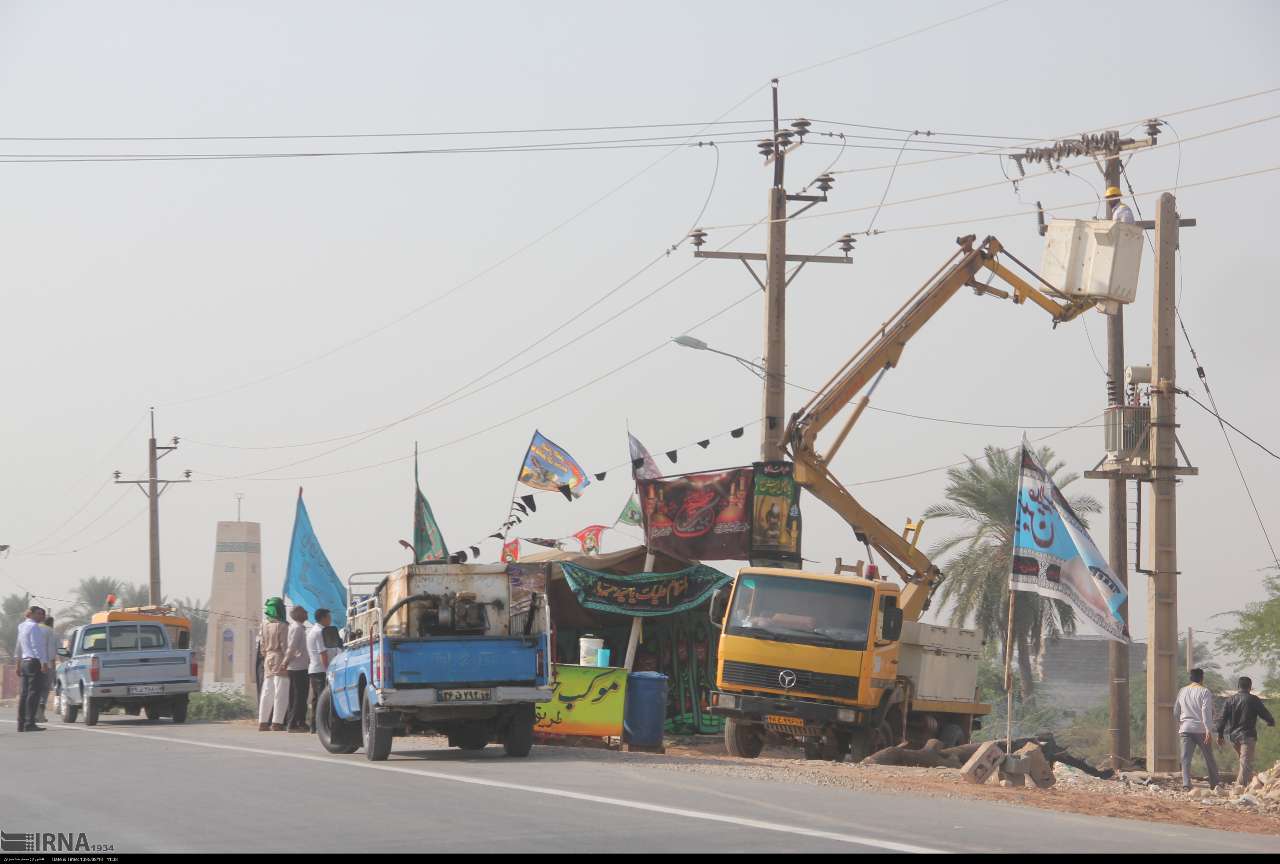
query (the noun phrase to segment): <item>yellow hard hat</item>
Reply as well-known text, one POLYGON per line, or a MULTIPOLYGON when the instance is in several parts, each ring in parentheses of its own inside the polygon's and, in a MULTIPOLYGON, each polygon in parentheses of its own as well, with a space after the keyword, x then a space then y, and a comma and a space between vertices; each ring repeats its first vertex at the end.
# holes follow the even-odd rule
POLYGON ((1120 188, 1116 186, 1110 186, 1106 188, 1105 197, 1109 198, 1116 197, 1121 197, 1122 193, 1120 188))

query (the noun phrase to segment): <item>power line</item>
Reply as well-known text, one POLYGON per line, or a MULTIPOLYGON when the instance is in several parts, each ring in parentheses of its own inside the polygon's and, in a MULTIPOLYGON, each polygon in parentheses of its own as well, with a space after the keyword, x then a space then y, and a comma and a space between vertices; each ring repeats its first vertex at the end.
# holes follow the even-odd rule
POLYGON ((1214 410, 1205 405, 1187 391, 1179 388, 1177 392, 1189 399, 1219 421, 1272 457, 1280 461, 1280 455, 1275 452, 1222 417, 1214 410))

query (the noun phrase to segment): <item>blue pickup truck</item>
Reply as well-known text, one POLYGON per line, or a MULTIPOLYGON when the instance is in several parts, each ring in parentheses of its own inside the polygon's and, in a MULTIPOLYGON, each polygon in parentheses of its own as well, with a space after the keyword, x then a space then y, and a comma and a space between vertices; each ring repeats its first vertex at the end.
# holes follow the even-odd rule
POLYGON ((474 751, 500 740, 509 756, 526 757, 531 750, 536 704, 552 699, 549 643, 550 619, 545 590, 531 590, 523 582, 514 597, 506 565, 424 564, 407 566, 362 583, 357 573, 348 583, 350 601, 346 643, 327 671, 327 686, 319 698, 316 713, 317 735, 328 753, 349 754, 363 747, 369 761, 386 760, 396 735, 446 734, 450 746, 474 751))

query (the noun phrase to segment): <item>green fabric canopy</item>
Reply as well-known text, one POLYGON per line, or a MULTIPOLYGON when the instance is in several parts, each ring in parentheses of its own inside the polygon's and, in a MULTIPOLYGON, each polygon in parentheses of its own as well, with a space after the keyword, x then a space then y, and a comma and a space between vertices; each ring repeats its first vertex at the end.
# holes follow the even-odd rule
POLYGON ((709 566, 697 564, 675 572, 616 575, 597 571, 566 561, 559 564, 566 581, 583 608, 634 617, 650 617, 670 615, 688 610, 705 602, 713 591, 729 583, 732 577, 709 566))

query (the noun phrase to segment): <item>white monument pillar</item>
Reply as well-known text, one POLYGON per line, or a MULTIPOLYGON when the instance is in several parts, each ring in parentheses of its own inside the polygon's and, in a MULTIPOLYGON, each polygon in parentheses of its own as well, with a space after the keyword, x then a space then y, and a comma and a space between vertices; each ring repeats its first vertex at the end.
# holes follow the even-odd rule
POLYGON ((253 695, 256 688, 254 652, 262 615, 260 524, 255 522, 229 521, 218 522, 209 606, 208 626, 202 685, 205 691, 241 690, 253 695))

